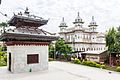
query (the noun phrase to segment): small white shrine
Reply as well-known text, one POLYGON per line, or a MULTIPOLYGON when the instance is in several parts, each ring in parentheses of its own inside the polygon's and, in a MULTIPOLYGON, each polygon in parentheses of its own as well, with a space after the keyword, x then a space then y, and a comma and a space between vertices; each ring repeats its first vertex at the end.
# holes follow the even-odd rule
POLYGON ((41 17, 39 17, 34 15, 30 15, 30 14, 27 7, 24 13, 21 12, 16 15, 16 13, 9 21, 9 26, 13 26, 17 27, 14 29, 10 29, 3 31, 5 32, 1 34, 0 39, 6 44, 7 48, 7 55, 8 63, 7 61, 8 69, 9 71, 13 73, 29 72, 38 71, 47 70, 48 68, 48 44, 52 41, 57 39, 59 37, 55 37, 55 35, 48 32, 42 29, 37 28, 46 24, 47 24, 48 20, 46 20, 41 17))

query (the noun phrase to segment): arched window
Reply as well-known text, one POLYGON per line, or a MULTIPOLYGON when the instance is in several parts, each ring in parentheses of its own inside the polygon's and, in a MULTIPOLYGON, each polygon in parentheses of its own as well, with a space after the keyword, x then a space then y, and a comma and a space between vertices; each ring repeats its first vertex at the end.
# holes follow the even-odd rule
POLYGON ((82 48, 82 52, 84 49, 85 48, 82 48))
POLYGON ((85 39, 85 35, 83 35, 83 39, 85 39))
POLYGON ((90 48, 87 49, 90 50, 90 48))
POLYGON ((86 51, 90 50, 89 49, 88 47, 86 51))
POLYGON ((90 49, 93 50, 93 48, 90 49))
POLYGON ((81 48, 79 48, 79 51, 81 51, 81 48))
POLYGON ((77 35, 75 35, 75 38, 77 38, 77 35))
POLYGON ((85 47, 84 50, 85 52, 85 47))
POLYGON ((99 49, 100 51, 100 48, 99 49))
POLYGON ((103 49, 106 50, 106 48, 103 49))
POLYGON ((78 47, 77 50, 78 52, 78 47))

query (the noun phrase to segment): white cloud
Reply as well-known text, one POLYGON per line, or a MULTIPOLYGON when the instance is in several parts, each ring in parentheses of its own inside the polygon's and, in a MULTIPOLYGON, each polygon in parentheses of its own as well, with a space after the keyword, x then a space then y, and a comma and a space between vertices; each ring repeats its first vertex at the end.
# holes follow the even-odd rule
MULTIPOLYGON (((29 8, 32 13, 47 19, 50 18, 50 20, 47 25, 41 27, 51 32, 57 32, 59 31, 59 27, 58 27, 60 22, 61 22, 62 17, 65 17, 65 19, 67 23, 70 27, 73 27, 74 25, 72 23, 76 17, 77 15, 78 10, 80 13, 81 19, 82 17, 84 22, 85 20, 85 24, 83 25, 87 26, 91 20, 91 16, 95 16, 95 19, 99 26, 98 25, 98 30, 101 31, 106 31, 109 27, 114 26, 119 26, 120 16, 119 17, 120 11, 120 1, 118 0, 2 0, 2 5, 0 5, 0 11, 1 11, 8 14, 11 18, 13 14, 13 12, 18 12, 25 9, 25 7, 29 7, 29 8)), ((0 16, 0 21, 7 20, 9 20, 8 19, 1 15, 0 16)))

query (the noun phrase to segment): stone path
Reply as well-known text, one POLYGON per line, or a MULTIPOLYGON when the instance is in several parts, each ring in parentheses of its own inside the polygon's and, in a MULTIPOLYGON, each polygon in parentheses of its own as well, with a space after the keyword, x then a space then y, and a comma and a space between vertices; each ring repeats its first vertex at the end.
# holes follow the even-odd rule
POLYGON ((107 73, 110 71, 106 70, 105 70, 97 68, 90 67, 81 65, 73 64, 67 62, 51 61, 53 62, 49 62, 49 70, 47 71, 37 72, 27 73, 13 74, 9 72, 8 72, 6 67, 0 67, 0 80, 120 80, 120 73, 116 72, 112 72, 111 74, 107 73))

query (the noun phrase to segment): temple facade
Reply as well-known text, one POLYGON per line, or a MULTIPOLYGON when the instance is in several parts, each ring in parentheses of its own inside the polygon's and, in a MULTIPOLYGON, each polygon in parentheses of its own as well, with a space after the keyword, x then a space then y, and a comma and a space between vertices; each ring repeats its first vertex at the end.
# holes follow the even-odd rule
POLYGON ((0 37, 0 40, 3 41, 4 41, 4 43, 7 47, 7 55, 8 63, 7 61, 8 69, 9 71, 14 73, 29 72, 36 71, 47 70, 48 68, 48 44, 52 41, 56 40, 58 37, 55 36, 55 34, 53 34, 42 29, 39 29, 39 27, 47 24, 48 20, 46 20, 41 17, 35 16, 36 15, 31 15, 27 7, 24 13, 20 12, 18 14, 14 14, 14 16, 8 21, 9 26, 13 26, 16 28, 12 29, 4 30, 0 37))
POLYGON ((59 33, 60 37, 64 39, 66 43, 67 44, 68 44, 72 47, 74 52, 78 52, 93 51, 101 51, 99 52, 107 50, 106 46, 104 45, 106 45, 105 40, 105 33, 101 33, 96 31, 96 30, 98 26, 94 18, 94 16, 93 16, 91 21, 89 25, 85 27, 84 26, 84 22, 81 17, 80 18, 79 11, 77 17, 73 23, 74 25, 74 27, 70 27, 69 29, 65 21, 64 22, 64 17, 61 23, 60 24, 59 29, 60 27, 60 31, 59 33))

